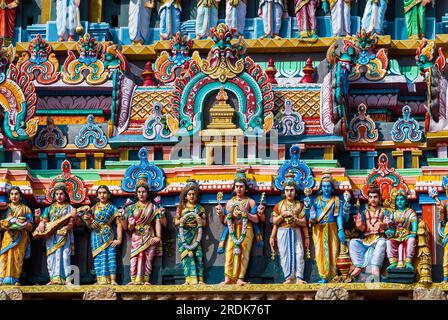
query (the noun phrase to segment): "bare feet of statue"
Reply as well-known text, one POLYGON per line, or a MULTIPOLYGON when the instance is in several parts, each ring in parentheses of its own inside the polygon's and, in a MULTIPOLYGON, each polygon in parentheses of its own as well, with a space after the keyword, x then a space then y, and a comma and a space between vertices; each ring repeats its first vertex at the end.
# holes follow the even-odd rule
POLYGON ((199 285, 203 285, 206 284, 202 281, 199 281, 198 283, 199 285))
POLYGON ((282 283, 285 284, 292 284, 293 283, 293 279, 289 278, 287 279, 282 283))
POLYGON ((130 282, 126 285, 137 285, 135 283, 131 281, 132 282, 130 282))
POLYGON ((46 284, 48 286, 53 284, 51 281, 46 284))
POLYGON ((190 285, 188 284, 190 283, 186 282, 182 284, 185 286, 190 285))
POLYGON ((67 41, 74 41, 74 39, 73 35, 69 35, 67 41))
POLYGON ((225 281, 224 281, 220 284, 224 285, 228 285, 232 284, 232 280, 230 278, 226 277, 225 276, 225 281))
POLYGON ((260 37, 260 39, 264 39, 268 36, 266 35, 264 35, 260 37))
POLYGON ((273 38, 277 40, 282 38, 278 35, 274 35, 274 37, 273 38))
POLYGON ((58 39, 58 42, 63 42, 64 41, 64 37, 62 36, 61 35, 58 39))
POLYGON ((72 284, 72 282, 68 280, 65 282, 66 287, 67 286, 72 286, 75 284, 72 284))
POLYGON ((351 276, 351 277, 355 277, 359 275, 362 271, 362 268, 357 267, 352 271, 351 276))
POLYGON ((247 284, 248 283, 240 279, 238 279, 236 283, 238 285, 239 285, 243 286, 247 284))
POLYGON ((115 281, 113 279, 111 282, 111 285, 116 286, 119 284, 115 281))
POLYGON ((151 283, 149 282, 144 282, 144 285, 151 285, 151 283))
POLYGON ((297 279, 296 282, 296 284, 306 284, 306 281, 305 281, 301 279, 297 279))

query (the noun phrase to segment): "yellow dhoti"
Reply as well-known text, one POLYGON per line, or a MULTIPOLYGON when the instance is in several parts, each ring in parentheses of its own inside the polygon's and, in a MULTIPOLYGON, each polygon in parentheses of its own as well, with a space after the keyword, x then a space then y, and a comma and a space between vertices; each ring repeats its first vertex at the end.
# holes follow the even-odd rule
MULTIPOLYGON (((245 276, 247 269, 249 261, 254 235, 252 223, 248 221, 246 235, 243 241, 240 246, 241 253, 237 255, 234 255, 234 244, 232 240, 230 234, 227 240, 226 250, 225 265, 225 276, 235 282, 238 278, 239 279, 243 280, 245 276)), ((236 239, 239 239, 242 231, 242 224, 234 224, 235 231, 235 235, 236 239)))
POLYGON ((339 253, 338 227, 336 222, 330 222, 332 223, 321 224, 317 224, 313 225, 313 239, 315 250, 315 258, 319 274, 321 278, 329 280, 334 277, 337 273, 337 266, 336 264, 339 253))

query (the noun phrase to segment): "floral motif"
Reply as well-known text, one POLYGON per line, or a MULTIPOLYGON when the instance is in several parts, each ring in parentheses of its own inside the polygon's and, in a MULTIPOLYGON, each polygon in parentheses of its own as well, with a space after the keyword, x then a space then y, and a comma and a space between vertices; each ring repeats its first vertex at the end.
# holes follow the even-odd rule
POLYGON ((292 110, 292 104, 291 100, 285 99, 284 105, 285 107, 284 112, 280 114, 280 116, 277 121, 276 128, 280 131, 279 133, 285 136, 296 135, 300 135, 304 132, 305 128, 305 123, 302 119, 301 114, 292 110))
POLYGON ((21 72, 15 65, 11 64, 15 54, 12 44, 6 49, 2 49, 2 39, 0 39, 0 100, 4 112, 3 129, 7 137, 12 140, 19 141, 25 141, 31 138, 36 134, 39 120, 35 115, 37 97, 35 92, 35 88, 30 78, 26 72, 21 72), (9 68, 9 74, 6 73, 9 68))
POLYGON ((237 30, 235 29, 231 29, 225 24, 221 23, 215 28, 210 29, 212 39, 215 43, 211 49, 206 59, 202 61, 202 71, 213 79, 217 79, 222 83, 226 82, 229 79, 235 78, 244 71, 244 59, 242 56, 246 50, 246 45, 243 37, 240 35, 238 42, 234 44, 230 44, 237 30))
POLYGON ((418 142, 421 140, 423 131, 419 128, 419 124, 415 119, 411 117, 411 109, 407 104, 402 110, 403 117, 399 118, 394 124, 391 133, 393 142, 403 142, 406 140, 413 142, 418 142))
POLYGON ((71 173, 71 165, 68 160, 64 160, 61 166, 62 174, 57 176, 53 178, 47 191, 45 198, 46 202, 51 203, 53 202, 53 198, 54 188, 56 184, 60 181, 64 181, 68 188, 68 193, 71 203, 79 204, 84 202, 89 203, 87 196, 87 189, 82 179, 71 173))
POLYGON ((298 189, 303 190, 306 188, 312 188, 315 182, 311 168, 306 164, 304 160, 300 160, 300 148, 298 145, 294 145, 289 149, 290 155, 290 160, 286 160, 284 164, 279 168, 278 174, 274 182, 275 187, 280 190, 283 190, 283 184, 286 178, 286 174, 290 172, 294 174, 294 178, 296 185, 298 189))
POLYGON ((39 83, 45 85, 54 83, 58 81, 60 76, 59 67, 59 63, 55 55, 52 51, 51 45, 38 34, 30 43, 28 47, 28 52, 24 52, 17 63, 17 67, 23 72, 28 74, 31 80, 35 80, 39 83), (37 73, 37 76, 34 74, 37 73))
POLYGON ((87 120, 87 124, 84 125, 80 130, 74 141, 75 145, 79 148, 83 148, 87 147, 92 142, 96 148, 103 148, 108 144, 108 139, 99 125, 95 123, 93 115, 88 115, 87 120))
POLYGON ((126 170, 121 186, 122 190, 126 192, 133 192, 139 175, 145 175, 151 188, 151 190, 156 192, 162 190, 165 186, 165 174, 163 170, 155 165, 149 162, 148 157, 148 152, 146 148, 142 147, 139 151, 138 155, 140 160, 140 165, 132 165, 126 170))
POLYGON ((67 144, 67 136, 63 133, 61 129, 55 126, 53 119, 51 117, 47 117, 47 123, 46 127, 39 131, 34 141, 35 146, 40 149, 44 149, 50 146, 57 148, 64 148, 67 144))
POLYGON ((171 138, 172 134, 167 124, 167 120, 165 116, 166 115, 162 115, 162 105, 158 102, 153 103, 153 113, 145 122, 143 129, 143 136, 149 140, 153 140, 161 138, 166 139, 171 138))
POLYGON ((358 113, 350 122, 349 127, 348 138, 347 136, 348 141, 355 143, 371 143, 377 141, 379 137, 378 129, 376 129, 375 123, 367 113, 367 108, 365 104, 360 104, 358 107, 358 113))

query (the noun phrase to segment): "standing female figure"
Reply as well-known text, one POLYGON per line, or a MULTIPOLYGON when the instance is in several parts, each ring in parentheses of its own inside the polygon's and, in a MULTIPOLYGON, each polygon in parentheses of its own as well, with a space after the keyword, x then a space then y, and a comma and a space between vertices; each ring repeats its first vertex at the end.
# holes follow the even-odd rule
POLYGON ((0 221, 0 230, 4 232, 0 252, 0 284, 7 285, 19 285, 19 281, 22 271, 23 262, 24 258, 28 258, 30 254, 30 244, 28 232, 32 231, 33 225, 33 217, 30 208, 23 204, 23 195, 19 187, 13 186, 8 193, 8 204, 5 215, 5 219, 0 221))
POLYGON ((182 263, 183 271, 186 279, 185 284, 204 284, 203 276, 204 276, 203 252, 201 246, 202 230, 206 225, 206 213, 205 208, 198 204, 199 194, 199 187, 195 180, 189 179, 179 198, 179 205, 176 212, 175 224, 178 229, 178 249, 182 263))
POLYGON ((117 285, 116 278, 117 265, 116 260, 116 248, 122 244, 122 227, 121 223, 117 223, 121 217, 122 209, 118 210, 115 206, 111 204, 111 192, 107 186, 102 185, 97 188, 96 194, 99 202, 91 208, 91 215, 85 214, 83 217, 88 227, 92 229, 91 236, 91 246, 94 263, 94 267, 97 279, 97 284, 108 284, 117 285))
MULTIPOLYGON (((129 206, 126 219, 123 223, 123 227, 132 233, 131 240, 130 272, 131 276, 130 285, 150 285, 150 277, 152 272, 154 256, 162 256, 161 228, 162 228, 160 220, 159 209, 151 202, 151 191, 145 175, 140 175, 136 184, 135 191, 137 202, 129 206)), ((164 209, 162 207, 160 210, 163 214, 164 209)))

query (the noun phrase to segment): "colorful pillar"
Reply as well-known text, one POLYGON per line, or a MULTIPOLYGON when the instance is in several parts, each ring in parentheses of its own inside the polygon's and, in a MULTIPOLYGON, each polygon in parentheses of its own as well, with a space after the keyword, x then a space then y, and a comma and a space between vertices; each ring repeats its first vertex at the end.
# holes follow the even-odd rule
POLYGON ((104 153, 95 153, 94 155, 94 159, 95 169, 99 169, 98 170, 102 168, 102 161, 104 158, 104 153))
POLYGON ((15 163, 21 163, 22 161, 22 152, 18 150, 14 150, 13 152, 12 150, 12 162, 15 163))
MULTIPOLYGON (((75 154, 76 158, 80 161, 80 169, 85 170, 87 169, 87 160, 86 153, 77 153, 75 154)), ((120 155, 121 157, 121 152, 120 155)), ((121 161, 121 158, 120 159, 121 161)))
POLYGON ((48 155, 45 153, 38 153, 37 155, 40 161, 41 166, 41 170, 48 170, 48 155))
POLYGON ((404 167, 404 154, 402 150, 394 150, 396 151, 392 151, 392 155, 395 159, 396 157, 396 168, 399 169, 403 169, 404 167))
POLYGON ((412 168, 417 169, 415 168, 420 168, 419 163, 420 158, 422 155, 422 150, 413 150, 411 151, 412 161, 412 168))
POLYGON ((150 161, 154 161, 155 157, 155 147, 153 146, 149 146, 151 147, 147 147, 148 153, 148 160, 150 161))
POLYGON ((358 170, 360 169, 360 152, 358 151, 352 151, 350 152, 350 156, 352 159, 352 165, 353 169, 358 170))
POLYGON ((172 148, 172 146, 163 146, 163 160, 170 160, 170 156, 172 148))
POLYGON ((61 168, 62 164, 62 163, 66 158, 66 154, 64 153, 57 153, 55 154, 56 162, 56 168, 61 168))
POLYGON ((376 158, 378 154, 377 151, 368 151, 367 154, 367 161, 368 169, 376 168, 375 167, 375 156, 376 158))
POLYGON ((334 151, 335 147, 332 145, 328 146, 325 146, 324 151, 324 160, 334 160, 334 151))

